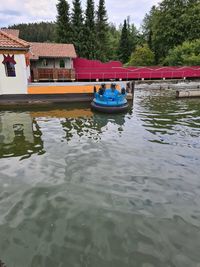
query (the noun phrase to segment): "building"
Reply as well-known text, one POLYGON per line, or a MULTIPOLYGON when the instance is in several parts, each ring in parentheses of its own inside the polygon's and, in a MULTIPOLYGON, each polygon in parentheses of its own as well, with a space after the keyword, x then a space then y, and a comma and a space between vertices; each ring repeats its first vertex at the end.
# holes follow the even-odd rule
POLYGON ((30 51, 31 75, 32 81, 70 81, 75 79, 75 73, 73 65, 73 59, 77 57, 76 54, 75 49, 73 44, 68 44, 46 43, 39 43, 33 42, 30 43, 31 47, 30 51))
POLYGON ((30 45, 26 42, 13 35, 1 30, 0 31, 0 95, 17 94, 27 94, 28 81, 27 72, 27 64, 26 55, 29 50, 30 45))
POLYGON ((1 30, 8 34, 10 34, 18 38, 19 38, 19 30, 17 29, 10 29, 5 28, 1 29, 1 30))
POLYGON ((71 81, 75 79, 75 72, 73 62, 76 57, 76 53, 73 44, 39 43, 29 43, 18 38, 19 32, 7 29, 1 30, 0 28, 0 106, 16 105, 16 103, 25 104, 52 103, 69 102, 86 101, 90 100, 93 95, 93 85, 87 84, 80 85, 69 83, 53 83, 56 81, 71 81), (52 83, 31 83, 31 81, 53 81, 52 83))

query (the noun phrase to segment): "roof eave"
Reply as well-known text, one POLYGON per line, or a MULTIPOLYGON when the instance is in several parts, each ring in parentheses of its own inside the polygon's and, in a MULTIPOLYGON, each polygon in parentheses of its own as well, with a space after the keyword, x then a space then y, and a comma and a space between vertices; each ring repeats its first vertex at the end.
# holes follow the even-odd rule
POLYGON ((19 48, 15 47, 11 47, 7 46, 9 47, 0 47, 0 50, 12 50, 17 51, 15 50, 20 51, 28 51, 29 49, 29 47, 19 48))
POLYGON ((41 57, 41 59, 46 58, 52 59, 55 58, 75 58, 78 56, 40 56, 35 59, 36 58, 29 58, 32 60, 39 60, 41 57))

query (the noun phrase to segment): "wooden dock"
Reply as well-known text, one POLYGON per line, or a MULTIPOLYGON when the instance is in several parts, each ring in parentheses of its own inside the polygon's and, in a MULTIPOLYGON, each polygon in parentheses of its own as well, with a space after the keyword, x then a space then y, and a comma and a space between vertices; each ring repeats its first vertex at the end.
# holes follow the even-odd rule
MULTIPOLYGON (((10 94, 4 95, 0 95, 0 106, 19 106, 41 105, 45 105, 69 103, 91 102, 93 98, 94 94, 94 85, 98 91, 101 84, 100 82, 92 83, 87 83, 84 82, 80 83, 34 83, 29 85, 28 90, 28 94, 16 94, 14 95, 10 94)), ((124 82, 116 82, 116 88, 119 89, 128 85, 124 82)), ((134 95, 130 92, 128 95, 128 100, 132 100, 134 95)), ((108 89, 111 83, 110 81, 105 83, 108 89)))

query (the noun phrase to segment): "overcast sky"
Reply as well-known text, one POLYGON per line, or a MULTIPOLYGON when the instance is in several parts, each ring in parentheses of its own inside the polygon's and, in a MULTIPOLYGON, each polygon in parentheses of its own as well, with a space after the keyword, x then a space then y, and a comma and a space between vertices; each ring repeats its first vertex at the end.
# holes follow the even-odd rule
MULTIPOLYGON (((0 27, 5 27, 13 24, 25 22, 54 21, 56 17, 56 4, 58 0, 0 0, 0 27)), ((105 0, 108 13, 109 21, 113 22, 118 26, 129 15, 132 21, 138 28, 144 17, 145 13, 149 12, 152 5, 157 4, 161 0, 105 0)), ((82 8, 85 9, 86 4, 86 0, 82 0, 82 8)), ((73 0, 69 0, 70 6, 72 1, 73 0)), ((99 0, 95 0, 97 6, 98 1, 99 0)))

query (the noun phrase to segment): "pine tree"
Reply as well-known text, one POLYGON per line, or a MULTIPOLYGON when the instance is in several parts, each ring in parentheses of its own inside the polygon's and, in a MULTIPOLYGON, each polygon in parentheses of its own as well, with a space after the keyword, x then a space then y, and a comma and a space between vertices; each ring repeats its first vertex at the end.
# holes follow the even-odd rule
POLYGON ((150 10, 149 14, 146 14, 143 20, 143 22, 141 26, 142 30, 143 37, 145 41, 145 43, 146 41, 151 50, 152 48, 152 40, 153 30, 152 32, 153 19, 155 15, 156 10, 156 6, 152 6, 151 10, 150 10))
POLYGON ((128 42, 127 40, 128 46, 129 56, 130 58, 131 53, 135 50, 137 45, 139 44, 140 40, 139 41, 140 37, 139 32, 138 33, 137 29, 133 23, 131 25, 130 22, 130 18, 128 15, 127 20, 127 24, 128 38, 128 42))
POLYGON ((69 5, 67 1, 65 0, 59 0, 58 4, 56 5, 58 14, 57 17, 57 41, 61 43, 71 43, 71 39, 72 31, 70 22, 69 5))
POLYGON ((83 15, 82 11, 81 4, 80 0, 74 0, 73 3, 72 16, 71 20, 72 24, 72 32, 73 34, 72 39, 72 43, 74 44, 76 51, 79 56, 82 56, 83 37, 83 15))
POLYGON ((125 19, 124 22, 123 26, 120 40, 119 45, 118 52, 119 58, 123 63, 127 63, 129 59, 131 53, 130 40, 129 35, 129 31, 127 26, 127 22, 125 19))
POLYGON ((108 47, 107 54, 108 60, 118 60, 118 48, 120 37, 120 30, 116 28, 115 24, 110 23, 108 26, 108 47))
POLYGON ((83 56, 87 58, 88 59, 96 59, 96 53, 97 55, 96 48, 97 50, 96 43, 96 37, 95 20, 94 1, 95 0, 87 0, 87 5, 85 15, 84 34, 84 35, 83 56))
POLYGON ((97 21, 96 25, 97 33, 97 42, 98 40, 97 49, 98 47, 97 54, 97 58, 101 60, 101 61, 105 61, 107 60, 108 42, 108 29, 107 16, 107 12, 105 6, 105 0, 99 0, 99 4, 97 14, 97 21))

